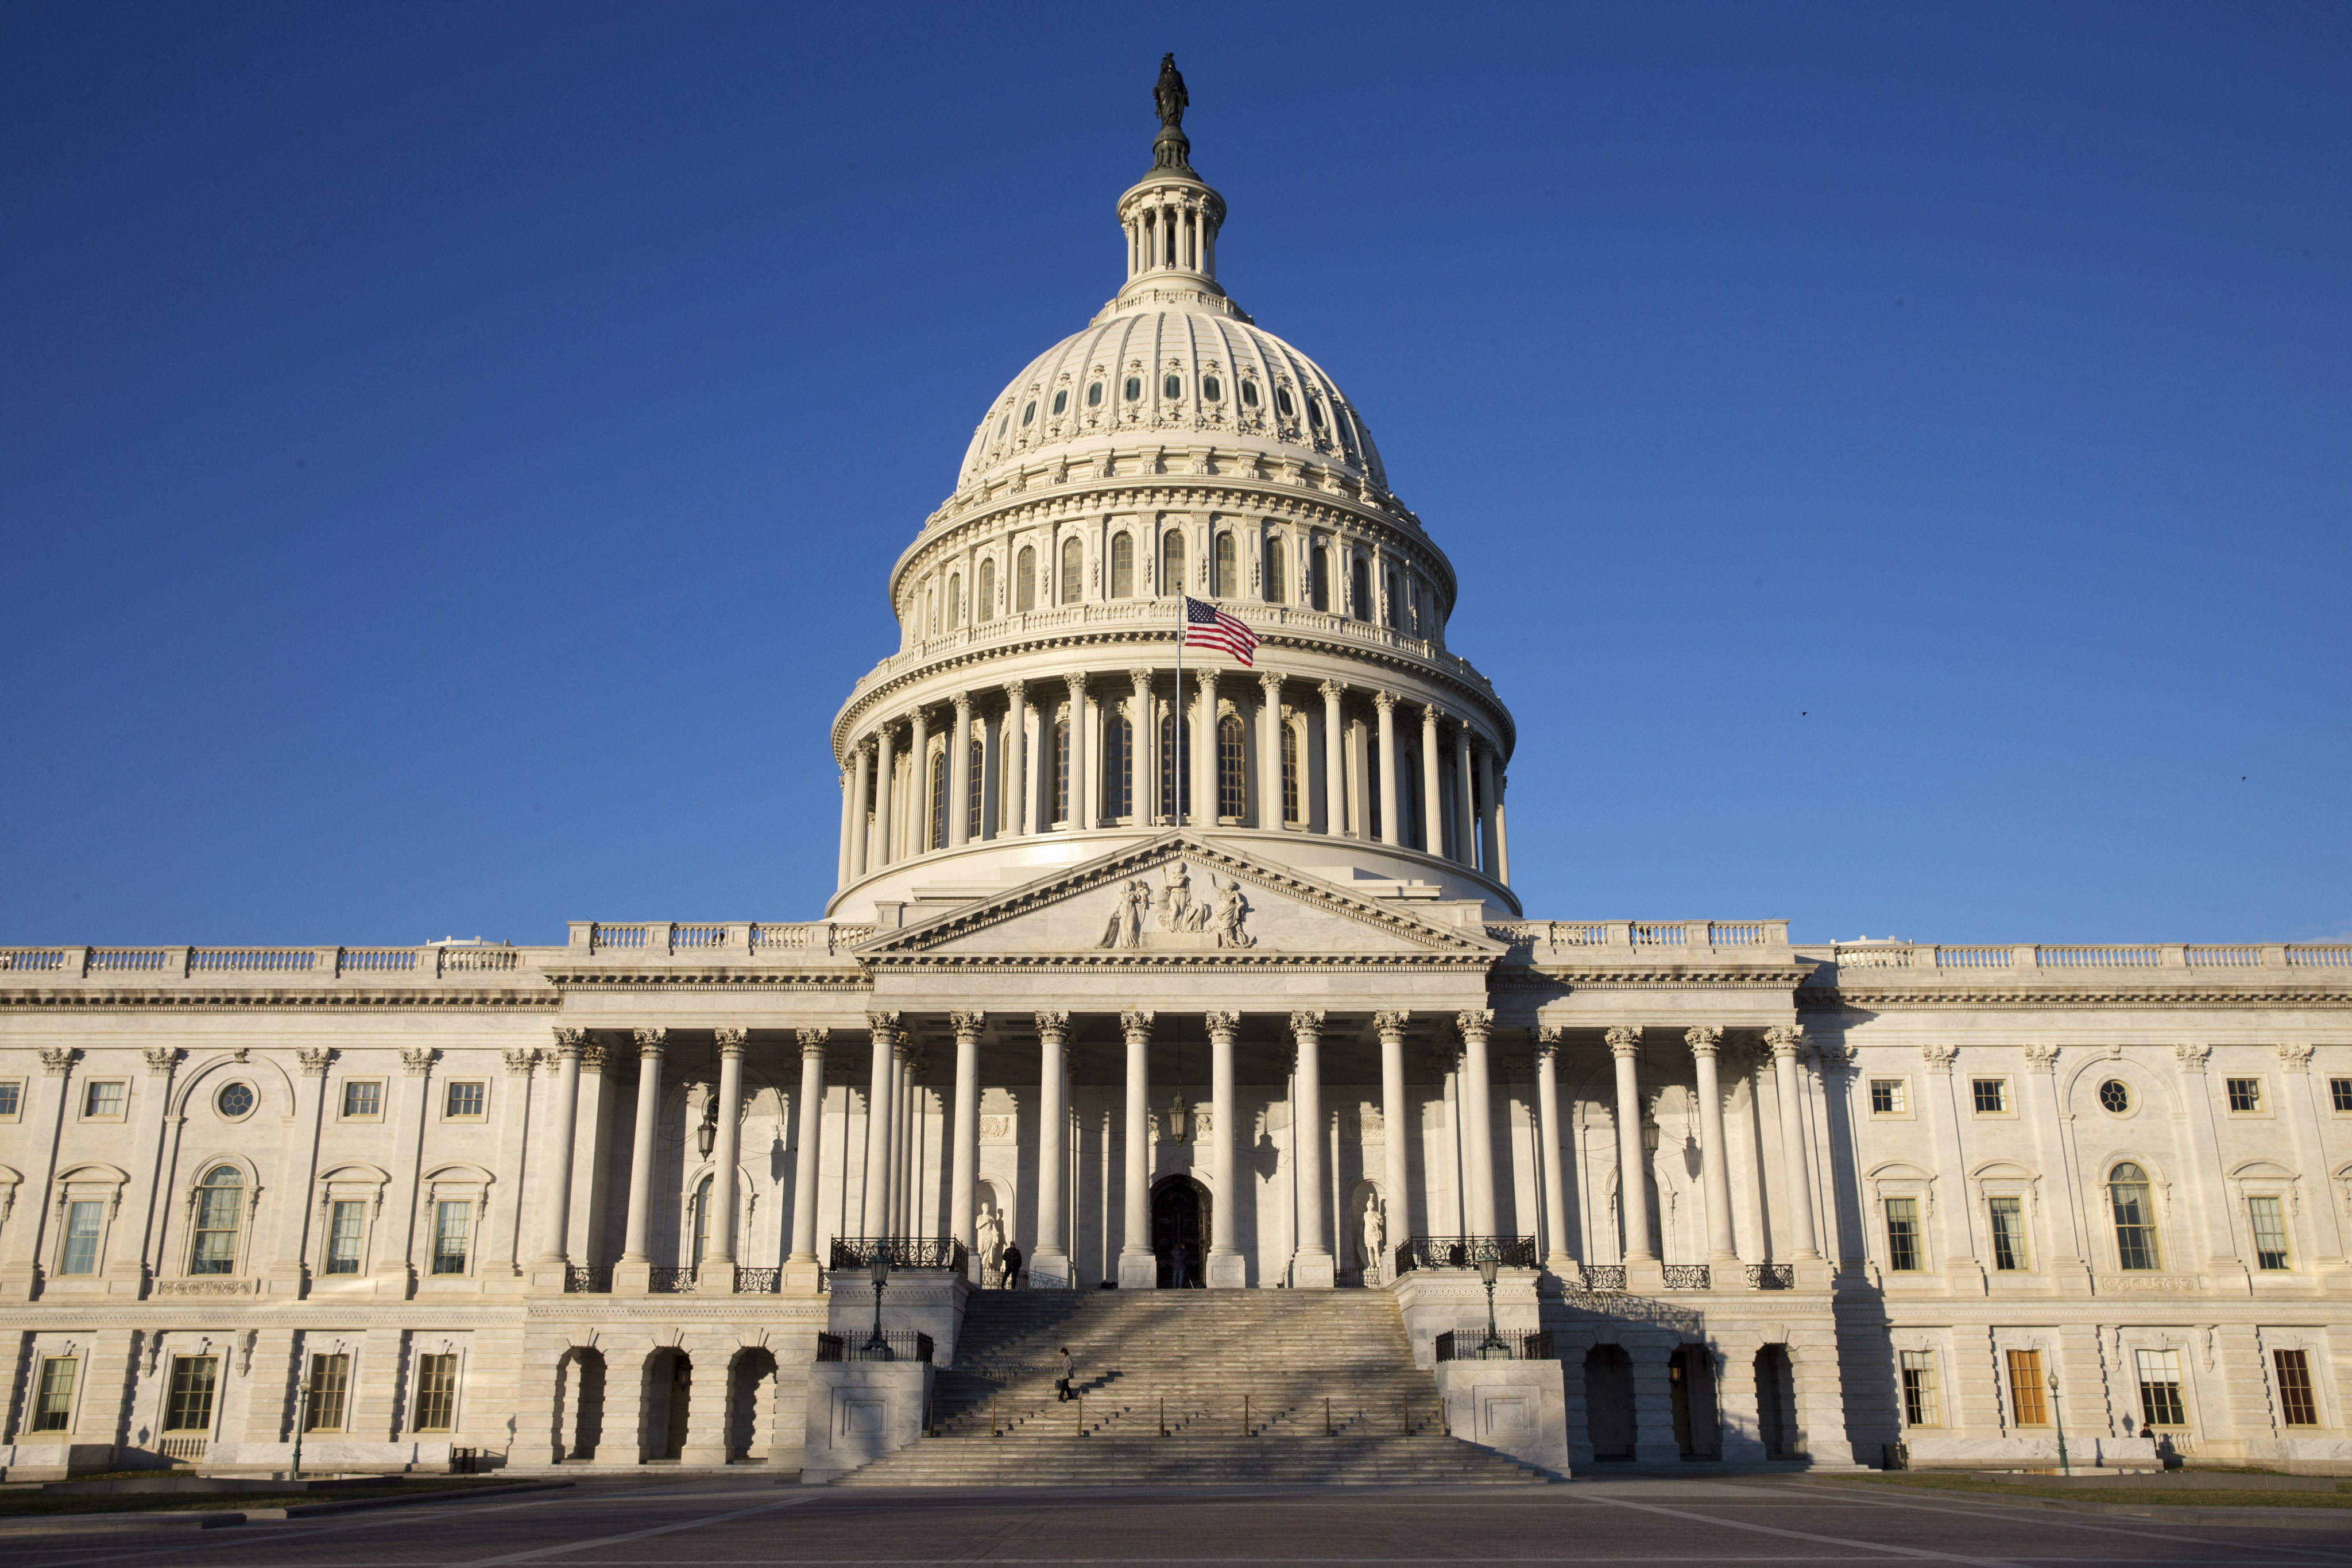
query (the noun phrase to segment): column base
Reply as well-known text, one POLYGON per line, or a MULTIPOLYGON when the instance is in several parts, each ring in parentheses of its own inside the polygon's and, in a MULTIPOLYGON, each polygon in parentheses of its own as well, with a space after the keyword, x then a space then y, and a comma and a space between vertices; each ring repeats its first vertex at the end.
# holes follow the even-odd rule
POLYGON ((792 1296, 813 1297, 820 1293, 823 1270, 821 1265, 813 1258, 789 1260, 781 1267, 780 1293, 792 1296))
POLYGON ((1066 1254, 1040 1249, 1036 1255, 1026 1262, 1024 1269, 1029 1288, 1044 1290, 1067 1290, 1072 1286, 1072 1268, 1066 1254))
POLYGON ((1625 1260, 1626 1280, 1625 1288, 1630 1292, 1641 1294, 1656 1294, 1664 1291, 1664 1265, 1662 1260, 1652 1259, 1629 1259, 1625 1260))
POLYGON ((648 1259, 629 1260, 625 1258, 614 1266, 610 1293, 616 1295, 643 1295, 650 1293, 650 1277, 652 1266, 648 1259))
POLYGON ((1247 1260, 1240 1252, 1213 1253, 1207 1259, 1207 1289, 1247 1289, 1247 1260))
MULTIPOLYGON (((731 1295, 735 1292, 736 1266, 732 1258, 725 1259, 705 1259, 698 1265, 695 1291, 697 1294, 731 1295)), ((710 1462, 724 1463, 723 1447, 720 1458, 710 1462)))
POLYGON ((1317 1254, 1300 1254, 1293 1259, 1291 1288, 1300 1290, 1330 1290, 1336 1287, 1336 1260, 1327 1252, 1317 1254))
POLYGON ((1121 1291, 1145 1291, 1157 1289, 1158 1260, 1154 1254, 1148 1252, 1122 1253, 1118 1262, 1118 1286, 1121 1291))
POLYGON ((560 1295, 565 1292, 570 1267, 564 1260, 536 1260, 528 1267, 525 1277, 526 1293, 532 1295, 560 1295))

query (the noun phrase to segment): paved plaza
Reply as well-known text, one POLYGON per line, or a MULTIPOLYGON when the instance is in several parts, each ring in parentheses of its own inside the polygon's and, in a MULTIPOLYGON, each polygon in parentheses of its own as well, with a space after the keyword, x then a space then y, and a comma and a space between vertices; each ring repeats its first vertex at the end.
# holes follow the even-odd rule
POLYGON ((722 1478, 674 1483, 593 1484, 552 1492, 211 1530, 0 1540, 0 1568, 95 1568, 100 1564, 351 1568, 488 1568, 494 1564, 788 1564, 821 1568, 965 1563, 1052 1564, 1753 1563, 2196 1564, 2217 1568, 2352 1568, 2352 1516, 2332 1511, 2235 1511, 2148 1516, 1809 1479, 1699 1480, 1632 1479, 1502 1491, 1426 1488, 1013 1492, 823 1490, 722 1478))

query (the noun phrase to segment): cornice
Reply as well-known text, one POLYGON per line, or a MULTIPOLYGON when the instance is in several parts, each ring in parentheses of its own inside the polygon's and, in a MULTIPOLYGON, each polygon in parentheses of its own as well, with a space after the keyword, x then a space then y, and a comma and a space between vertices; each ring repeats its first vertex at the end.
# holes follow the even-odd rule
POLYGON ((657 988, 741 992, 788 990, 805 992, 825 991, 849 994, 870 990, 870 977, 862 969, 812 972, 804 970, 758 970, 722 966, 691 968, 665 965, 659 967, 583 967, 571 969, 549 969, 548 977, 562 991, 605 991, 657 988))
POLYGON ((520 991, 446 990, 430 988, 356 990, 340 988, 331 990, 193 990, 159 987, 153 988, 91 990, 0 990, 0 1009, 44 1009, 130 1008, 198 1010, 268 1010, 286 1009, 553 1009, 561 1006, 561 997, 551 990, 520 991))
POLYGON ((877 974, 959 973, 975 969, 1015 969, 1040 974, 1077 975, 1111 971, 1150 971, 1187 974, 1209 974, 1238 968, 1301 973, 1342 968, 1357 973, 1451 971, 1475 975, 1485 971, 1489 960, 1477 955, 1264 953, 1248 951, 1179 955, 1122 952, 1046 954, 925 955, 908 958, 877 958, 871 961, 877 974))
POLYGON ((2341 988, 2246 988, 2187 986, 2161 988, 2145 986, 2041 989, 2011 985, 2003 987, 1941 987, 1932 989, 1905 988, 1802 987, 1797 990, 1797 1006, 1807 1011, 1877 1010, 1948 1007, 2033 1008, 2125 1007, 2147 1009, 2220 1006, 2264 1009, 2327 1007, 2352 1009, 2352 991, 2341 988))

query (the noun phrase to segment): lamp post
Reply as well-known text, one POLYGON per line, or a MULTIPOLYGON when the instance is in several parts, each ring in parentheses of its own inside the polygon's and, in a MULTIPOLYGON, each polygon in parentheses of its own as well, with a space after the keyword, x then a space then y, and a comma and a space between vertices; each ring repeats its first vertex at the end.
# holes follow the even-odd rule
POLYGON ((2047 1381, 2052 1401, 2053 1424, 2056 1434, 2058 1451, 2063 1475, 2072 1476, 2063 1423, 2063 1409, 2059 1401, 2060 1380, 2053 1368, 2048 1373, 2047 1381))
POLYGON ((307 1412, 311 1392, 306 1384, 299 1389, 291 1461, 291 1479, 300 1480, 302 1439, 307 1422, 307 1412))
POLYGON ((1490 1248, 1482 1252, 1476 1266, 1486 1293, 1488 1314, 1488 1325, 1486 1338, 1479 1349, 1479 1359, 1510 1359, 1510 1347, 1499 1335, 1496 1324, 1494 1297, 1499 1266, 1498 1255, 1490 1248))
POLYGON ((892 1359, 882 1328, 882 1300, 891 1264, 887 1241, 877 1239, 869 1268, 875 1296, 875 1314, 872 1333, 863 1352, 866 1359, 886 1361, 892 1359))

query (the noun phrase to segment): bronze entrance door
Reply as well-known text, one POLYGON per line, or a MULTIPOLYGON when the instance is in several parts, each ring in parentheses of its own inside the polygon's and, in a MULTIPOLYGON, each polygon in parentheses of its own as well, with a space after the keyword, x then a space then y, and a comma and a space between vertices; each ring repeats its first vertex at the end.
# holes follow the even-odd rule
POLYGON ((1183 1249, 1185 1288, 1202 1288, 1204 1284, 1210 1201, 1207 1194, 1188 1176, 1172 1176, 1161 1182, 1153 1191, 1151 1218, 1152 1243, 1158 1267, 1158 1283, 1160 1289, 1175 1288, 1175 1252, 1180 1244, 1183 1249))

